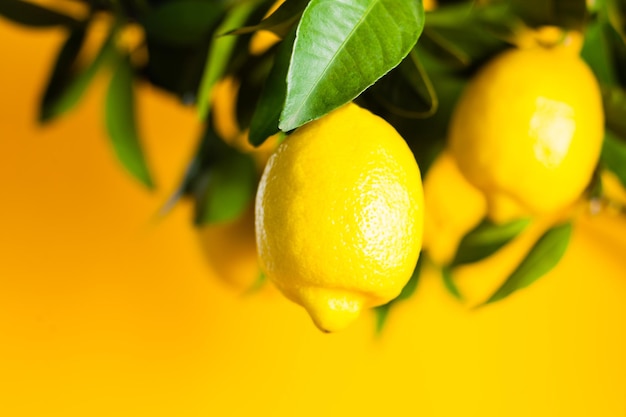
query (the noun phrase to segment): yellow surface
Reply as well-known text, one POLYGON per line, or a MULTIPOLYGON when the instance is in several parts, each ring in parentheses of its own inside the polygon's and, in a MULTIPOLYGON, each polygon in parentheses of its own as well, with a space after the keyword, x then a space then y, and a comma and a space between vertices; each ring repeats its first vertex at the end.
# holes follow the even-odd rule
POLYGON ((419 168, 408 145, 392 126, 383 119, 351 102, 299 128, 282 142, 268 161, 258 187, 255 209, 256 238, 261 265, 268 278, 290 299, 304 307, 321 330, 329 332, 342 330, 358 318, 363 310, 385 304, 398 296, 414 272, 422 244, 424 209, 422 185, 419 168))
POLYGON ((141 126, 159 189, 151 195, 126 175, 115 162, 102 129, 103 76, 89 93, 80 110, 44 129, 35 127, 35 108, 50 62, 63 37, 52 31, 28 32, 0 21, 0 199, 0 416, 135 417, 414 415, 418 416, 545 417, 625 417, 626 411, 626 326, 625 221, 602 217, 576 224, 572 245, 557 270, 523 292, 483 310, 469 311, 447 296, 437 276, 429 271, 412 299, 391 312, 389 324, 380 339, 373 338, 373 316, 367 315, 344 333, 326 336, 316 329, 302 309, 279 297, 242 297, 233 294, 213 276, 201 254, 188 205, 182 205, 160 223, 153 223, 153 215, 177 180, 193 148, 198 128, 193 111, 179 107, 172 99, 143 86, 141 90, 141 126))
POLYGON ((456 107, 450 125, 449 145, 463 175, 475 186, 484 192, 488 203, 488 214, 494 221, 505 222, 522 217, 558 212, 573 204, 581 195, 589 183, 600 153, 604 131, 604 118, 600 88, 591 70, 569 47, 557 47, 552 48, 512 49, 502 53, 483 66, 467 86, 456 107))

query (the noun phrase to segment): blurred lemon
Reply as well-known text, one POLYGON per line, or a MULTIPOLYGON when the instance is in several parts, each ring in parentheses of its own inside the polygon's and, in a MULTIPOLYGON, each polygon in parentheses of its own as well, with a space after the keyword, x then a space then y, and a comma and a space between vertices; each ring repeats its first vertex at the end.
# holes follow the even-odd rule
POLYGON ((242 216, 230 222, 205 226, 200 228, 199 235, 201 246, 205 255, 217 277, 230 287, 238 291, 245 291, 251 289, 260 282, 261 274, 256 247, 254 228, 254 206, 252 205, 242 216))
POLYGON ((421 249, 423 214, 423 197, 419 170, 413 155, 403 139, 386 121, 353 104, 349 104, 300 128, 283 142, 271 157, 261 179, 256 204, 257 242, 262 266, 267 275, 287 297, 306 308, 316 325, 324 331, 340 330, 356 319, 362 309, 386 303, 398 295, 411 276, 421 249))
POLYGON ((237 149, 241 152, 251 154, 255 161, 259 170, 262 170, 271 154, 275 149, 279 141, 279 135, 273 135, 257 148, 248 142, 248 130, 241 130, 236 114, 237 98, 240 86, 240 82, 232 76, 227 76, 214 85, 212 95, 212 118, 216 133, 229 145, 237 149))
POLYGON ((557 46, 553 48, 514 49, 503 53, 484 66, 469 84, 459 101, 450 125, 450 147, 465 177, 475 186, 485 193, 488 203, 488 215, 493 221, 502 222, 525 216, 559 211, 575 202, 588 184, 599 157, 603 135, 604 120, 601 97, 597 81, 585 63, 567 48, 557 46))
MULTIPOLYGON (((277 35, 271 31, 267 30, 259 30, 252 35, 249 46, 249 50, 252 55, 261 55, 265 52, 271 47, 277 43, 282 39, 277 35)), ((270 15, 280 7, 284 2, 284 0, 277 0, 272 6, 265 15, 264 18, 268 17, 270 15)))
POLYGON ((424 181, 425 220, 424 225, 424 248, 428 250, 430 258, 438 264, 442 265, 450 261, 455 254, 457 246, 464 235, 478 224, 485 215, 486 209, 486 202, 484 196, 463 177, 459 170, 456 162, 448 151, 443 151, 437 158, 429 169, 424 181))

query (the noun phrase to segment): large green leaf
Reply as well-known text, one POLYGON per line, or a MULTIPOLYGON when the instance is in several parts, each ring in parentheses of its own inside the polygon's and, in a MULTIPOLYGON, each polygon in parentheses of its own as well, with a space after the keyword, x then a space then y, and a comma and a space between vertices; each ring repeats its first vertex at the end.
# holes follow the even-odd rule
MULTIPOLYGON (((198 93, 198 111, 202 121, 208 116, 211 92, 215 84, 223 75, 231 56, 238 37, 227 35, 222 36, 218 36, 212 40, 200 85, 198 93)), ((225 32, 244 23, 245 21, 254 10, 254 2, 248 2, 242 4, 230 11, 224 20, 216 31, 218 33, 225 32)))
POLYGON ((522 219, 499 225, 486 220, 482 222, 476 227, 464 236, 460 243, 455 256, 450 266, 456 266, 476 262, 486 258, 490 256, 507 244, 520 234, 526 227, 530 223, 530 219, 522 219))
POLYGON ((105 120, 108 133, 116 155, 125 168, 135 177, 148 187, 153 189, 153 181, 146 163, 140 143, 135 117, 135 107, 133 87, 133 70, 128 56, 119 58, 106 95, 105 112, 105 120))
POLYGON ((102 44, 98 53, 91 63, 84 68, 76 69, 76 59, 84 38, 84 32, 82 28, 76 30, 70 35, 57 59, 56 64, 42 100, 39 117, 40 122, 46 122, 74 108, 80 100, 96 74, 112 53, 114 46, 114 38, 118 26, 113 26, 109 34, 102 44))
POLYGON ((43 7, 33 3, 19 0, 0 0, 0 16, 3 16, 12 21, 24 25, 36 27, 47 27, 58 26, 75 27, 80 25, 81 23, 75 19, 66 15, 43 7))
POLYGON ((154 9, 141 18, 141 22, 146 32, 147 36, 162 42, 175 45, 195 45, 210 37, 214 28, 224 11, 219 2, 191 0, 176 0, 178 1, 167 2, 154 9))
POLYGON ((502 285, 484 304, 491 303, 502 299, 519 290, 528 286, 554 268, 558 263, 564 254, 568 246, 572 231, 572 223, 566 223, 550 229, 545 233, 540 238, 524 259, 502 285))
POLYGON ((250 143, 257 146, 261 144, 269 137, 279 131, 279 117, 285 101, 286 93, 286 76, 287 76, 293 43, 295 39, 295 29, 281 43, 276 54, 274 63, 260 97, 251 120, 250 126, 249 139, 250 143))
POLYGON ((420 2, 413 0, 311 0, 303 14, 298 27, 287 80, 287 94, 280 122, 280 130, 289 131, 307 122, 318 118, 352 100, 373 83, 401 62, 416 43, 424 25, 424 13, 420 2))
POLYGON ((588 64, 601 84, 608 85, 613 85, 617 80, 617 74, 615 73, 614 62, 610 43, 607 37, 606 21, 601 19, 597 19, 589 25, 585 33, 585 37, 581 55, 588 64))

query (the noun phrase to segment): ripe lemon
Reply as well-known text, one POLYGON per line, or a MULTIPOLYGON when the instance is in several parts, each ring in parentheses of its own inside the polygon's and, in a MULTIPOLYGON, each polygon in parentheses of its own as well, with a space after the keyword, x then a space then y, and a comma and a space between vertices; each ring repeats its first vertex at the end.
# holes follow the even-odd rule
POLYGON ((451 260, 455 254, 458 245, 463 236, 479 223, 486 214, 486 201, 482 193, 470 184, 460 172, 456 162, 448 151, 443 151, 432 164, 424 180, 425 217, 424 226, 424 248, 428 250, 430 258, 436 263, 442 265, 451 260))
POLYGON ((252 155, 260 172, 264 167, 268 158, 275 149, 279 141, 279 135, 274 135, 266 140, 263 144, 258 147, 254 147, 248 140, 248 130, 242 130, 237 119, 236 107, 240 83, 237 79, 231 76, 227 76, 215 84, 212 93, 212 119, 215 131, 225 143, 244 153, 252 155))
POLYGON ((496 222, 502 222, 525 216, 559 211, 575 202, 588 184, 599 157, 603 136, 604 119, 600 92, 597 81, 585 63, 568 49, 557 46, 553 48, 514 49, 503 53, 484 66, 469 84, 459 100, 450 125, 449 145, 465 177, 487 196, 489 217, 496 222))
POLYGON ((254 209, 252 205, 241 217, 229 222, 205 226, 200 229, 198 234, 202 250, 210 265, 218 278, 232 288, 239 291, 244 291, 253 287, 257 282, 260 276, 260 269, 256 247, 254 228, 254 209))
POLYGON ((303 306, 321 330, 330 332, 342 329, 357 318, 362 309, 386 303, 398 295, 412 274, 421 248, 423 220, 423 193, 418 166, 410 150, 400 135, 382 119, 354 104, 349 104, 298 129, 284 141, 270 158, 260 182, 256 202, 256 220, 257 242, 262 267, 266 274, 288 298, 303 306))

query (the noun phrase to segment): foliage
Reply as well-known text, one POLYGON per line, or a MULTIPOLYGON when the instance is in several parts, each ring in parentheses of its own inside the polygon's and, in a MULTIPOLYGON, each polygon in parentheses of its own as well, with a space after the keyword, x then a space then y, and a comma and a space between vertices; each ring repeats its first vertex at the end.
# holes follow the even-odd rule
MULTIPOLYGON (((584 33, 582 54, 602 86, 606 119, 607 137, 598 169, 612 170, 626 186, 626 0, 490 0, 440 1, 436 10, 425 12, 421 0, 286 0, 275 12, 264 18, 274 0, 71 0, 83 8, 63 8, 67 0, 46 8, 28 0, 4 0, 0 2, 0 17, 31 28, 62 26, 68 35, 58 54, 40 103, 39 121, 46 124, 75 108, 95 75, 106 70, 112 74, 105 100, 107 129, 117 158, 130 174, 150 188, 154 184, 134 119, 133 83, 146 81, 177 97, 184 104, 197 106, 199 122, 206 126, 196 154, 167 208, 184 196, 196 200, 198 223, 222 222, 239 216, 253 197, 257 177, 250 156, 222 143, 211 124, 211 93, 216 82, 229 74, 241 82, 237 115, 242 129, 250 129, 249 141, 258 146, 269 136, 280 131, 289 134, 292 130, 353 100, 392 123, 412 149, 424 173, 444 144, 450 115, 465 83, 485 61, 514 44, 524 30, 548 24, 584 33), (108 16, 109 32, 90 60, 84 60, 87 34, 103 16, 108 16), (259 54, 250 53, 249 43, 257 31, 271 31, 283 40, 259 54), (123 41, 126 30, 139 26, 143 37, 131 45, 123 41)), ((570 226, 557 226, 543 236, 503 287, 487 301, 495 301, 532 282, 556 264, 565 250, 570 233, 570 226)), ((466 236, 454 261, 444 269, 445 282, 455 296, 460 297, 451 278, 451 268, 489 256, 524 230, 524 222, 495 228, 485 222, 466 236)), ((414 290, 420 266, 402 298, 407 298, 414 290)), ((391 305, 380 308, 383 319, 391 305)), ((590 190, 602 190, 591 183, 590 190)))

